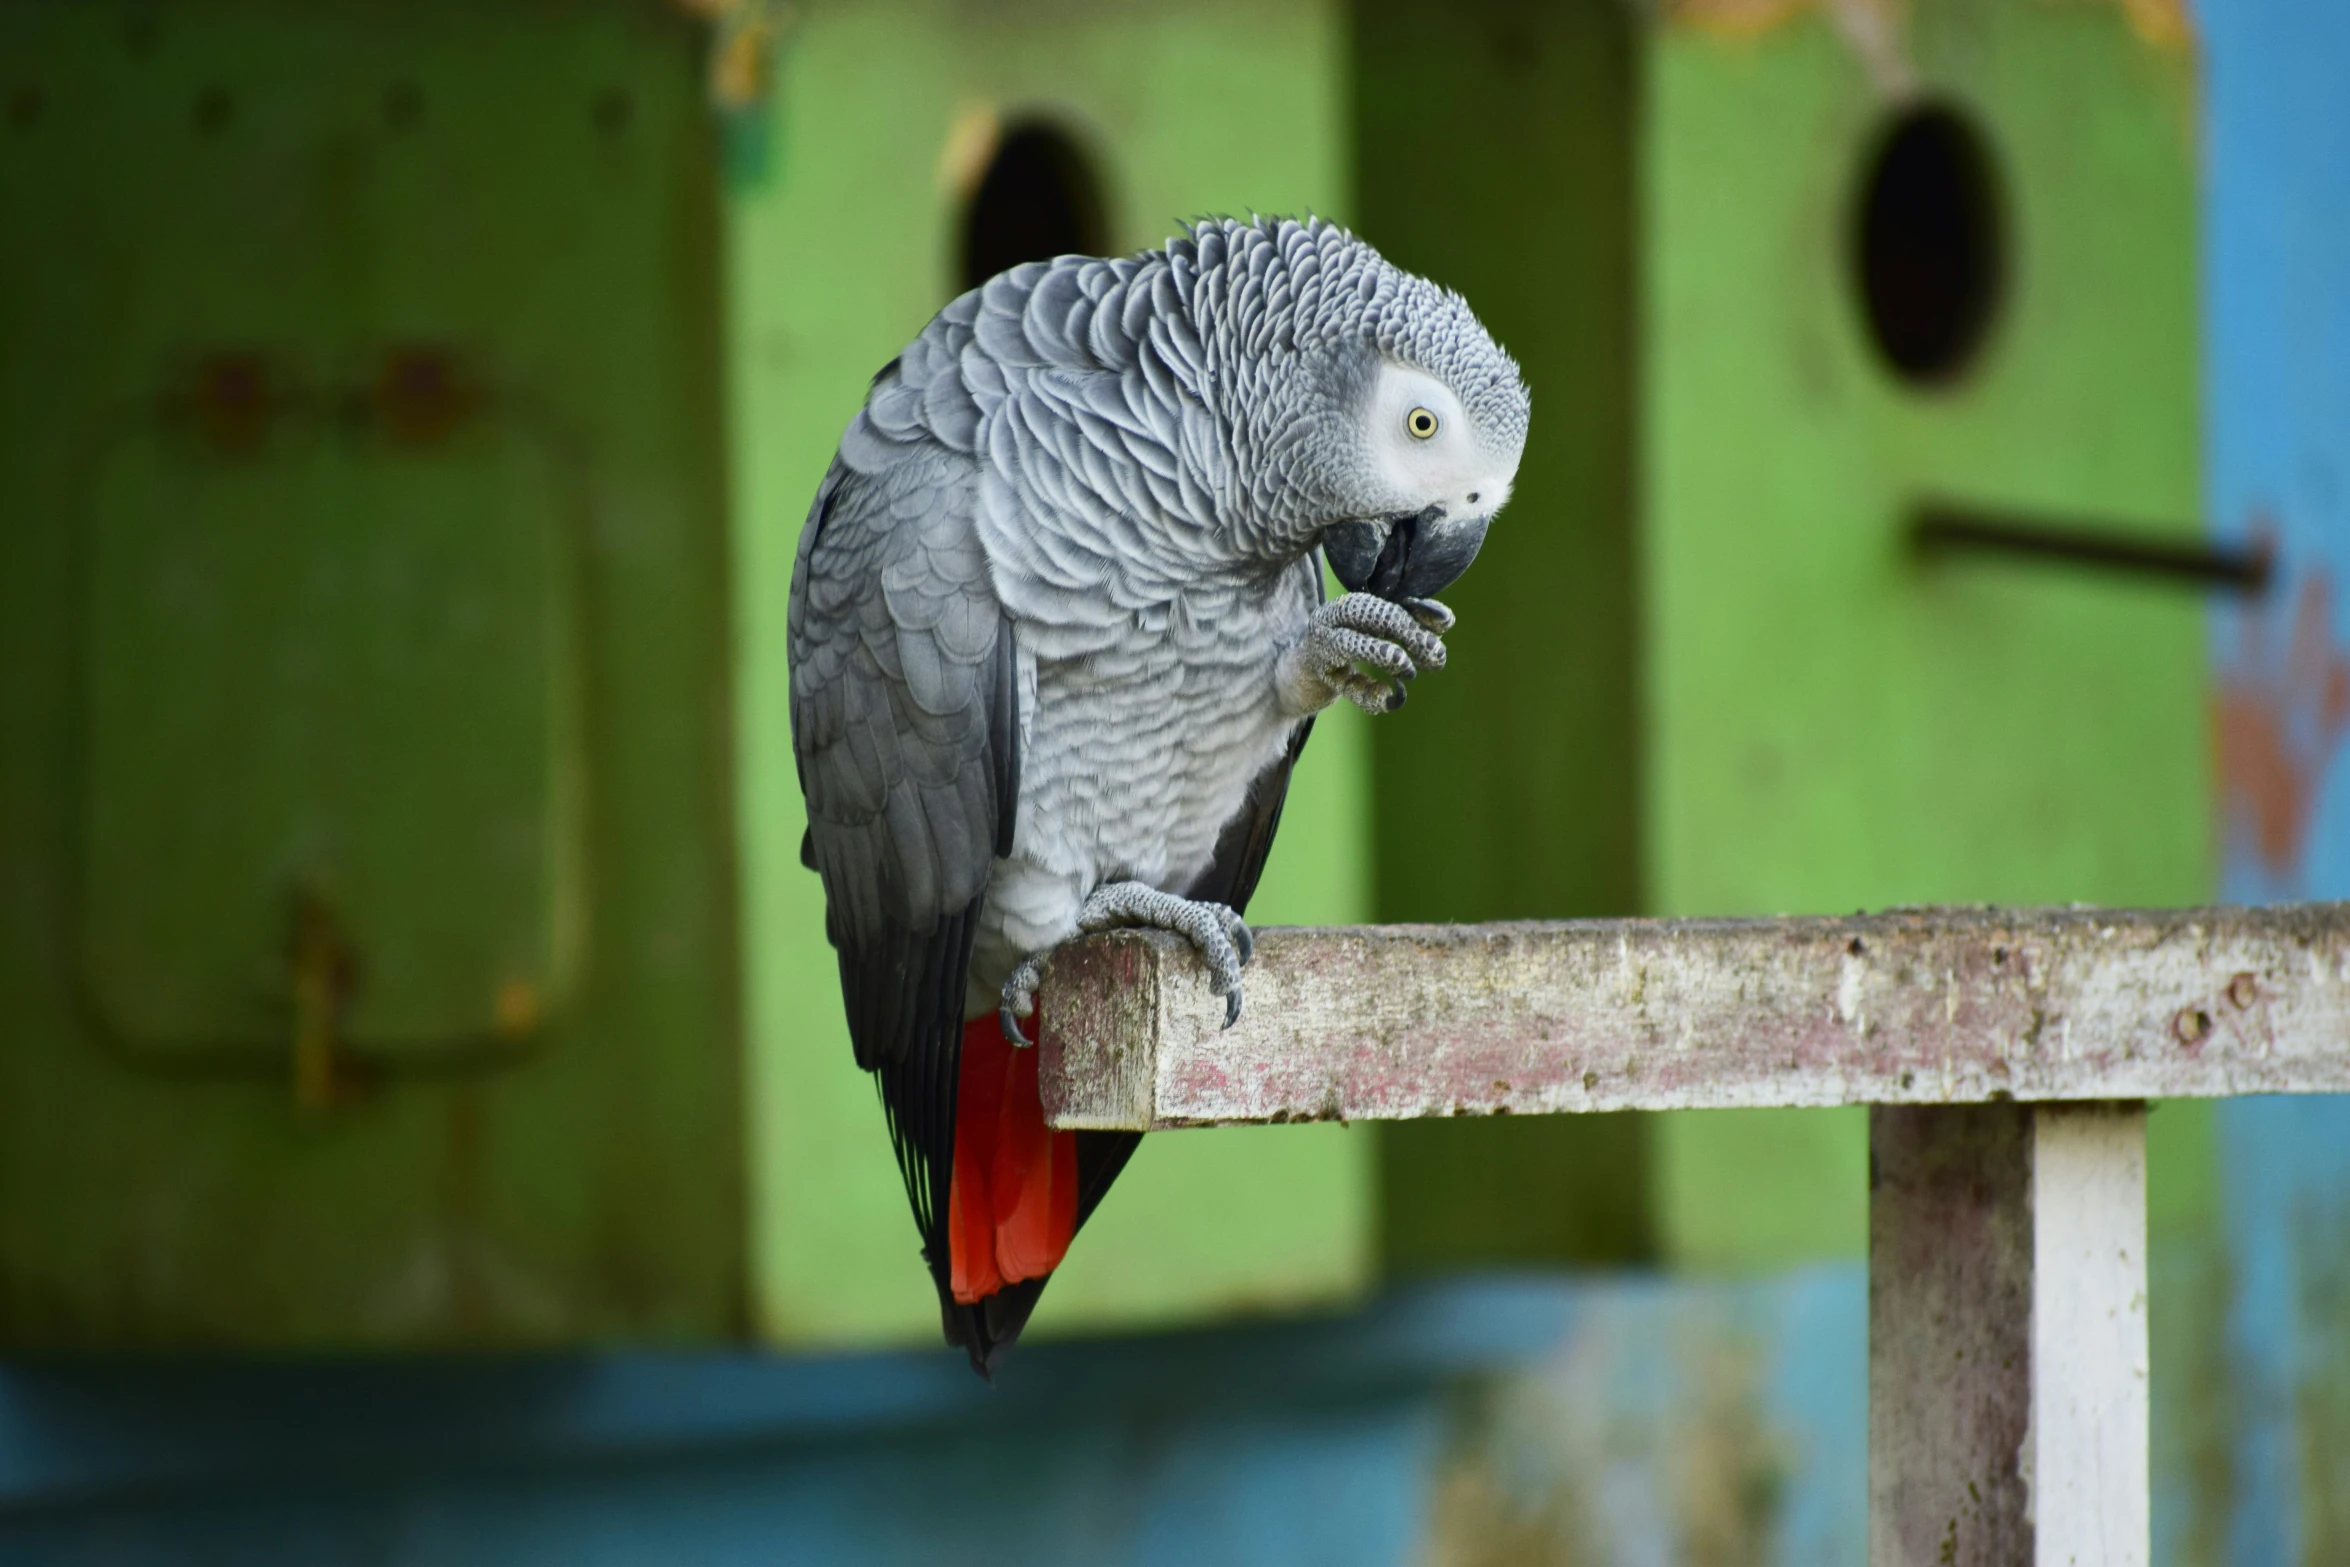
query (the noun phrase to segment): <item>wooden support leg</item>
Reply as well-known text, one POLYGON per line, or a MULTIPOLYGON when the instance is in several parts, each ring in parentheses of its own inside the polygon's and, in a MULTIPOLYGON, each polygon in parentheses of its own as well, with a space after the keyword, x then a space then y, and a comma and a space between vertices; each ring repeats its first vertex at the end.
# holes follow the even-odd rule
POLYGON ((2145 1567, 2150 1560, 2150 1417, 2146 1247, 2145 1106, 2056 1105, 2034 1111, 2033 1487, 2037 1563, 2145 1567))
POLYGON ((1994 1104, 1981 1106, 1875 1107, 1871 1111, 1870 1412, 1870 1560, 1879 1567, 2055 1567, 2144 1567, 2150 1557, 2143 1106, 1994 1104))

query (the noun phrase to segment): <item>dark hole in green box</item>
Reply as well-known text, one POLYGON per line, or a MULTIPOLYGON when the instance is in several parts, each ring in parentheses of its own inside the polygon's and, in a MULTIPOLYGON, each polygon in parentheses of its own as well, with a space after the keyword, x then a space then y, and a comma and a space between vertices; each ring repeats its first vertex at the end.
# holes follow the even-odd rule
POLYGON ((1044 120, 1016 121, 1003 136, 965 212, 959 286, 968 289, 1015 265, 1065 254, 1099 255, 1105 247, 1104 209, 1099 182, 1084 151, 1067 132, 1044 120))
POLYGON ((1996 175, 1986 139, 1960 112, 1944 104, 1902 110, 1879 136, 1864 167, 1856 214, 1855 281, 1871 338, 1885 363, 1903 380, 1918 384, 1946 383, 1967 369, 1991 328, 2004 283, 2005 236, 1996 175))

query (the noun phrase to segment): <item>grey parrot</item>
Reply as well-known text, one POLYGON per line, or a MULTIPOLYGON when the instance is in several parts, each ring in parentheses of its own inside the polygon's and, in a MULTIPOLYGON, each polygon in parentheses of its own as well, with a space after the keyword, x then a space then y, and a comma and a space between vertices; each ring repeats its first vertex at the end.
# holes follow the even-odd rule
POLYGON ((1443 664, 1451 614, 1432 597, 1465 571, 1510 492, 1525 441, 1530 400, 1517 368, 1456 295, 1388 263, 1358 237, 1321 220, 1211 220, 1125 259, 1063 258, 1017 266, 951 302, 874 380, 816 494, 798 545, 788 616, 791 733, 810 821, 801 856, 821 876, 857 1064, 874 1074, 950 1341, 988 1376, 1023 1329, 1047 1277, 1136 1146, 1131 1133, 1054 1133, 1044 1126, 1026 1033, 1045 953, 1073 936, 1122 925, 1158 926, 1189 939, 1236 1019, 1252 940, 1243 919, 1316 712, 1341 697, 1374 714, 1402 706, 1406 680, 1443 664), (1323 557, 1345 595, 1324 601, 1323 557))

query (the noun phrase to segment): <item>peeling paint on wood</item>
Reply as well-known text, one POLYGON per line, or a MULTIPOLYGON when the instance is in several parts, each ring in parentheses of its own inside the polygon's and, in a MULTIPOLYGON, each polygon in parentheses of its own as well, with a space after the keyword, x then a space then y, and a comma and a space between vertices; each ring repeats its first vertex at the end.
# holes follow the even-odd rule
POLYGON ((1175 937, 1124 931, 1071 944, 1054 954, 1042 993, 1046 1114, 1057 1126, 1149 1130, 1192 1125, 1642 1109, 2121 1099, 2350 1092, 2350 903, 2170 911, 1923 909, 1841 919, 1621 921, 1265 930, 1246 973, 1246 1011, 1229 1032, 1197 958, 1175 937))
MULTIPOLYGON (((1654 13, 1666 27, 1738 42, 1774 32, 1801 18, 1816 15, 1831 23, 1880 88, 1901 97, 1915 90, 1916 73, 1908 55, 1914 5, 1901 0, 1655 0, 1654 13)), ((2049 7, 2107 4, 2121 11, 2139 42, 2166 55, 2182 56, 2193 52, 2197 36, 2186 0, 2042 0, 2049 7)))
POLYGON ((1658 13, 1667 26, 1733 41, 1752 39, 1782 27, 1800 17, 1817 14, 1829 21, 1882 95, 1899 100, 1915 95, 1918 77, 1908 46, 1908 7, 1899 0, 1663 0, 1658 13))

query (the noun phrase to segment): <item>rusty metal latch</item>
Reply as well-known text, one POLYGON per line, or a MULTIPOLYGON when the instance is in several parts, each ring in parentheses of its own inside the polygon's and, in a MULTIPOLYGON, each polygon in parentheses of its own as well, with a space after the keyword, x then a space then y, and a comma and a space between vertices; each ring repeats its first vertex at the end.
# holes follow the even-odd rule
POLYGON ((292 1066, 296 1108, 307 1115, 331 1111, 346 1094, 338 1066, 342 1017, 357 987, 358 957, 328 903, 313 889, 304 886, 293 893, 288 952, 293 1015, 292 1066))

